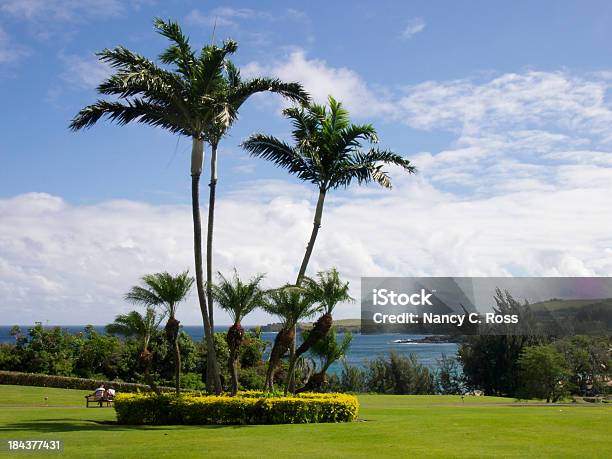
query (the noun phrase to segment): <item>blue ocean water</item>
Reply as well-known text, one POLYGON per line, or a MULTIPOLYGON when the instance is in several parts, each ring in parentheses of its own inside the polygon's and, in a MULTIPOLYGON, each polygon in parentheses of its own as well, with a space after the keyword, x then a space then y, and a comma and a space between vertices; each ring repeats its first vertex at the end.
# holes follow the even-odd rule
MULTIPOLYGON (((407 335, 395 334, 365 335, 354 333, 352 343, 346 358, 348 365, 363 366, 365 360, 374 358, 378 356, 388 354, 391 350, 401 354, 415 353, 419 362, 433 369, 437 368, 437 360, 444 354, 448 356, 455 356, 457 349, 457 343, 440 343, 432 344, 418 343, 402 344, 393 342, 399 339, 420 338, 424 335, 407 335)), ((183 329, 195 340, 203 340, 203 328, 199 326, 184 326, 183 329)), ((0 343, 7 343, 14 342, 14 338, 10 334, 11 326, 0 326, 0 343)), ((77 333, 83 330, 84 326, 61 326, 72 333, 77 333)), ((274 340, 276 333, 270 332, 264 332, 261 337, 270 343, 274 340)), ((339 373, 341 369, 341 364, 337 363, 330 368, 330 373, 339 373)), ((103 326, 94 326, 95 330, 101 333, 105 330, 103 326)), ((226 331, 228 326, 215 327, 216 331, 226 331)), ((25 332, 30 326, 22 326, 21 330, 25 332)), ((339 333, 337 338, 341 339, 343 335, 339 333)))

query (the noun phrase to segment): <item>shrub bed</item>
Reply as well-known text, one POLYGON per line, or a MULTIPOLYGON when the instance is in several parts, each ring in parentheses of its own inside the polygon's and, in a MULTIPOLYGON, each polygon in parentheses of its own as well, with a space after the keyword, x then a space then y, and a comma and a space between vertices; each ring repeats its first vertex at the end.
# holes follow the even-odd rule
POLYGON ((192 394, 184 394, 178 397, 174 394, 118 394, 115 399, 115 408, 119 424, 153 424, 162 425, 185 424, 280 424, 342 422, 354 421, 358 413, 359 405, 356 397, 344 394, 323 394, 307 393, 289 397, 273 396, 259 392, 250 391, 233 396, 207 396, 192 394))
MULTIPOLYGON (((72 377, 56 376, 32 373, 27 373, 8 371, 0 371, 0 385, 17 385, 47 387, 76 389, 87 390, 94 390, 102 384, 111 385, 119 392, 133 392, 146 391, 150 390, 148 385, 141 384, 112 381, 97 380, 72 377)), ((174 389, 170 387, 159 387, 163 391, 173 391, 174 389)))

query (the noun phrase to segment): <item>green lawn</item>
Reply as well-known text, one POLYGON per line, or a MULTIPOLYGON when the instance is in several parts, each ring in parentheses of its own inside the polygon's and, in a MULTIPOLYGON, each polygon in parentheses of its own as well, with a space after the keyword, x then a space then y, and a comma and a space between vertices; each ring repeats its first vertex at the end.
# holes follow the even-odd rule
MULTIPOLYGON (((514 400, 489 397, 466 397, 464 403, 459 396, 393 396, 365 395, 359 397, 362 405, 359 422, 344 424, 327 424, 223 427, 213 426, 132 427, 114 425, 114 410, 107 408, 82 408, 84 391, 8 386, 0 386, 0 438, 31 439, 62 439, 65 443, 64 457, 230 457, 380 457, 492 457, 612 457, 612 406, 504 406, 514 400), (63 405, 59 408, 36 406, 45 404, 45 395, 49 405, 63 405)), ((49 452, 39 456, 49 457, 49 452)))

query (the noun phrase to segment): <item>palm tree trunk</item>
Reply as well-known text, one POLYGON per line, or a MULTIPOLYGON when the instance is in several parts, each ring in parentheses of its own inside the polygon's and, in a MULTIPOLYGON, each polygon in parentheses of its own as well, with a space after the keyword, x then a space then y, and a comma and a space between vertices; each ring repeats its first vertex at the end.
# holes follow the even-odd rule
POLYGON ((174 347, 175 372, 175 382, 176 394, 179 395, 180 393, 180 386, 181 364, 181 360, 179 343, 177 338, 175 338, 173 343, 174 347))
POLYGON ((214 331, 214 314, 212 289, 213 275, 213 267, 212 256, 213 240, 214 218, 217 177, 217 143, 211 143, 211 167, 209 189, 208 225, 207 228, 207 279, 206 289, 209 313, 209 318, 211 325, 214 331))
POLYGON ((203 317, 205 337, 207 346, 207 362, 206 379, 207 389, 211 392, 218 394, 222 391, 218 365, 215 352, 213 331, 210 321, 206 295, 203 284, 202 251, 202 241, 201 220, 199 202, 199 184, 203 160, 203 143, 201 139, 193 138, 191 164, 192 186, 192 207, 194 231, 194 249, 195 261, 196 283, 200 308, 203 317))
MULTIPOLYGON (((296 281, 296 286, 299 286, 305 275, 308 264, 313 251, 314 246, 321 224, 324 202, 326 194, 326 190, 321 188, 317 202, 311 235, 302 262, 296 281)), ((294 337, 292 345, 292 354, 289 368, 289 372, 287 376, 287 381, 285 393, 289 390, 293 393, 295 389, 294 372, 295 363, 298 357, 296 351, 297 329, 297 323, 294 330, 294 337)))
POLYGON ((231 394, 236 395, 238 391, 239 382, 238 375, 237 362, 238 360, 237 349, 232 349, 230 352, 229 362, 229 366, 231 373, 232 381, 232 385, 231 394))
POLYGON ((321 223, 324 203, 326 193, 325 189, 320 189, 320 191, 314 216, 313 227, 310 239, 308 243, 296 281, 296 286, 300 285, 302 280, 305 275, 308 264, 311 256, 321 223))

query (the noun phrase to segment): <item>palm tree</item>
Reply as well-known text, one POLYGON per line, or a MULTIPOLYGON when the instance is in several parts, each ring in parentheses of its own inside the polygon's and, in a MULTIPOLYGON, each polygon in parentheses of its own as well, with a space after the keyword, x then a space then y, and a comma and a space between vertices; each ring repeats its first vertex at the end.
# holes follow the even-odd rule
POLYGON ((363 141, 374 145, 379 141, 374 127, 370 124, 356 125, 351 123, 347 112, 340 102, 329 96, 329 107, 312 103, 302 107, 286 108, 283 113, 293 124, 292 134, 295 144, 291 146, 275 137, 264 134, 254 134, 241 145, 252 155, 271 161, 278 166, 287 170, 302 180, 312 183, 318 187, 319 192, 311 235, 294 285, 299 286, 305 274, 321 224, 323 208, 326 195, 330 190, 349 186, 354 181, 361 185, 375 182, 385 188, 391 188, 391 181, 388 173, 383 169, 384 165, 396 165, 411 173, 417 172, 410 161, 393 152, 372 147, 364 152, 363 141))
MULTIPOLYGON (((222 390, 219 370, 214 347, 214 324, 212 304, 207 305, 207 297, 204 287, 202 260, 202 235, 199 199, 199 185, 204 156, 204 140, 215 138, 213 132, 220 132, 219 140, 236 116, 236 111, 248 96, 253 93, 270 90, 292 97, 301 92, 301 86, 294 84, 285 85, 278 80, 255 79, 238 86, 231 86, 231 71, 226 71, 226 56, 237 51, 237 43, 229 39, 220 46, 210 45, 203 47, 198 54, 194 51, 177 23, 155 19, 154 26, 160 34, 170 40, 171 44, 159 57, 160 63, 173 69, 162 68, 152 61, 123 47, 102 50, 98 55, 100 60, 111 65, 116 72, 98 87, 99 93, 118 97, 117 101, 100 100, 80 111, 70 124, 71 129, 76 130, 92 126, 104 116, 122 125, 135 121, 165 129, 172 133, 186 136, 191 139, 192 212, 193 216, 196 283, 208 354, 207 377, 207 388, 219 394, 222 390)), ((212 245, 212 222, 214 207, 209 212, 209 244, 212 245)), ((212 280, 212 258, 209 267, 208 282, 212 280)), ((214 189, 211 185, 211 199, 214 204, 214 189)), ((216 166, 213 178, 216 185, 216 166)), ((216 146, 213 160, 216 164, 216 146)))
MULTIPOLYGON (((345 356, 350 346, 353 337, 351 332, 345 332, 342 341, 338 343, 337 334, 334 326, 325 337, 316 341, 310 349, 311 354, 319 358, 320 362, 320 370, 312 375, 308 380, 304 387, 296 391, 298 393, 307 391, 318 390, 326 380, 326 372, 332 364, 345 356)), ((303 333, 305 343, 314 331, 314 328, 303 333)))
MULTIPOLYGON (((294 378, 293 369, 298 358, 327 335, 333 323, 332 312, 339 303, 355 300, 349 295, 349 282, 343 283, 340 279, 338 271, 333 267, 330 271, 317 273, 318 280, 307 278, 304 279, 302 284, 308 294, 313 300, 319 304, 319 311, 323 313, 314 324, 312 330, 308 333, 306 338, 294 353, 290 363, 288 377, 294 378)), ((289 388, 293 387, 291 379, 286 382, 289 388)))
POLYGON ((214 327, 213 312, 213 299, 212 287, 213 266, 212 255, 216 190, 218 179, 218 147, 220 142, 237 119, 239 110, 244 103, 254 94, 262 92, 271 92, 279 94, 288 99, 295 102, 305 103, 308 99, 308 95, 299 83, 287 83, 275 78, 260 77, 246 80, 242 79, 239 69, 230 61, 226 59, 224 69, 224 87, 219 90, 217 97, 225 103, 219 105, 219 113, 214 117, 205 134, 205 139, 211 147, 209 195, 207 235, 207 298, 211 323, 214 327))
MULTIPOLYGON (((294 339, 295 330, 298 322, 312 316, 316 311, 315 304, 312 297, 306 294, 304 289, 290 285, 273 290, 268 293, 268 302, 264 309, 269 313, 278 317, 282 323, 282 327, 276 337, 270 354, 264 389, 272 391, 275 371, 284 355, 289 351, 294 339)), ((287 387, 284 392, 287 393, 287 387)))
POLYGON ((244 338, 244 330, 241 325, 241 322, 245 316, 257 308, 265 306, 266 302, 265 293, 259 286, 262 279, 263 275, 256 276, 245 283, 241 281, 235 269, 232 279, 227 279, 220 273, 218 273, 219 280, 217 284, 212 286, 212 294, 214 299, 220 307, 229 313, 233 321, 233 325, 228 330, 226 337, 230 352, 228 365, 232 375, 232 387, 231 392, 233 396, 238 392, 238 358, 239 350, 244 338))
POLYGON ((123 314, 116 316, 115 321, 105 327, 106 332, 113 335, 120 335, 129 338, 135 338, 139 343, 141 347, 141 351, 139 355, 139 359, 144 370, 144 378, 146 382, 155 392, 159 392, 156 384, 150 373, 151 366, 153 355, 149 348, 149 344, 151 339, 157 332, 159 326, 164 317, 163 315, 157 315, 153 306, 147 306, 144 316, 137 311, 132 311, 127 314, 123 314))
POLYGON ((187 136, 192 140, 191 163, 192 189, 192 208, 194 232, 194 253, 197 290, 200 308, 203 319, 208 355, 209 378, 207 382, 208 388, 219 394, 222 390, 218 366, 215 354, 213 332, 204 288, 202 260, 201 222, 199 202, 199 183, 203 165, 205 132, 220 113, 225 113, 226 102, 215 95, 226 86, 223 71, 226 56, 237 51, 236 41, 226 41, 221 46, 209 45, 202 48, 199 54, 194 51, 177 23, 156 19, 154 23, 156 30, 172 43, 159 57, 160 63, 173 69, 163 68, 152 61, 123 47, 102 50, 98 55, 100 60, 110 65, 116 72, 98 86, 98 92, 104 95, 117 96, 117 101, 101 100, 82 109, 71 122, 70 128, 74 130, 91 127, 104 116, 122 126, 131 122, 138 122, 165 129, 172 133, 187 136))
POLYGON ((194 283, 194 279, 186 271, 175 276, 166 272, 146 275, 142 278, 144 286, 135 286, 125 295, 125 299, 136 304, 142 304, 148 307, 161 307, 168 318, 165 328, 165 334, 167 340, 174 351, 175 377, 175 383, 176 393, 180 394, 181 359, 178 338, 180 323, 176 318, 176 310, 179 303, 186 299, 194 283))
POLYGON ((382 169, 384 165, 396 165, 413 174, 416 170, 407 159, 393 152, 372 147, 364 152, 362 142, 377 143, 378 138, 375 130, 371 124, 357 125, 351 123, 347 112, 340 102, 329 96, 329 107, 312 103, 302 107, 293 107, 283 110, 284 115, 292 121, 293 127, 292 135, 296 145, 291 146, 275 137, 263 134, 254 134, 241 145, 253 156, 268 160, 295 175, 301 180, 313 183, 319 190, 312 231, 298 274, 295 285, 299 286, 305 275, 321 223, 323 208, 326 195, 330 190, 349 186, 355 180, 359 185, 375 182, 386 188, 391 188, 391 182, 388 172, 382 169))

